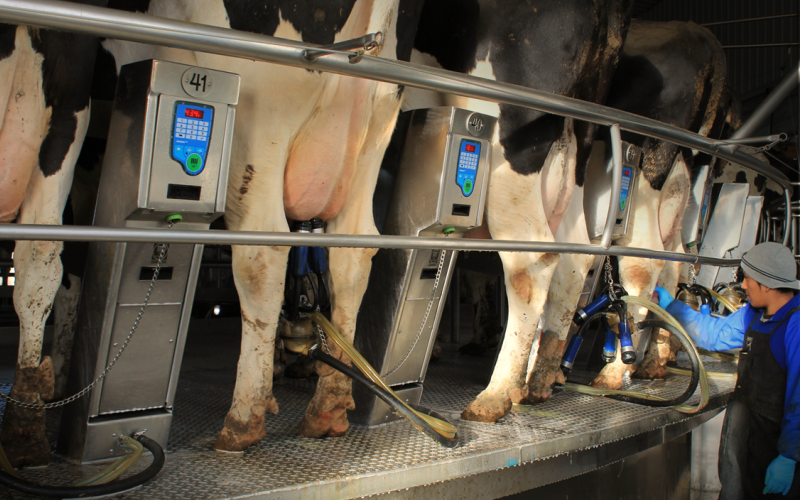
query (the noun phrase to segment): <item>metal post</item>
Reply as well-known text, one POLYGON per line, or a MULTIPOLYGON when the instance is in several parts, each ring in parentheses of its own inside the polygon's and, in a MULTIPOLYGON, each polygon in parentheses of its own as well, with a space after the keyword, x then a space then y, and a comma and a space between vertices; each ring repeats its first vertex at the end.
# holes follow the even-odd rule
POLYGON ((621 189, 622 172, 623 168, 622 143, 619 124, 613 124, 610 128, 612 151, 612 188, 607 217, 603 233, 600 244, 603 248, 609 248, 615 224, 621 189))
POLYGON ((451 319, 450 342, 456 345, 459 341, 460 325, 460 269, 455 268, 451 279, 450 290, 450 309, 451 319))

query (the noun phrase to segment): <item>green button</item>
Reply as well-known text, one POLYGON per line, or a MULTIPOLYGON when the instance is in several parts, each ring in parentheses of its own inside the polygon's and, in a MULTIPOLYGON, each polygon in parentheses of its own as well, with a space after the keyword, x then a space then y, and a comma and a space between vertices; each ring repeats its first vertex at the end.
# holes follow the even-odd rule
POLYGON ((466 195, 472 194, 471 193, 473 189, 473 184, 471 180, 467 179, 464 184, 464 191, 466 195))
POLYGON ((187 169, 191 172, 199 172, 202 168, 202 157, 196 153, 192 153, 187 157, 186 162, 187 169))

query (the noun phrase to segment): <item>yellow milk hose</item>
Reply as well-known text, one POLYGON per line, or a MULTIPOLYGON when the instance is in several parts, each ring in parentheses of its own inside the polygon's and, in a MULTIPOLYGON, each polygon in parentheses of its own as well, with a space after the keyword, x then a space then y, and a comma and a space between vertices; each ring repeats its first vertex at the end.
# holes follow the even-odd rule
MULTIPOLYGON (((453 439, 458 429, 450 423, 415 410, 396 394, 373 367, 367 362, 345 338, 341 336, 333 325, 320 312, 312 312, 308 317, 322 328, 328 338, 335 344, 351 359, 353 363, 367 378, 392 395, 407 408, 421 418, 440 434, 449 439, 453 439)), ((420 428, 412 422, 418 429, 420 428)))

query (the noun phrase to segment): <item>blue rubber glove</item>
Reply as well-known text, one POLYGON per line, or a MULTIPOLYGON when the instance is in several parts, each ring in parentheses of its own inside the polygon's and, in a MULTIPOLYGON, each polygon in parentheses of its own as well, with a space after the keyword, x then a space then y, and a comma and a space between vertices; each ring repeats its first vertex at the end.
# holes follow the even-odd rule
POLYGON ((656 286, 655 288, 655 292, 658 293, 658 304, 661 308, 666 310, 669 305, 675 300, 665 288, 656 286))
POLYGON ((700 313, 704 315, 705 316, 710 316, 711 312, 711 306, 708 304, 704 304, 700 306, 700 313))
POLYGON ((796 462, 779 454, 772 462, 767 469, 765 480, 765 487, 762 494, 781 493, 785 496, 789 491, 792 484, 796 462))

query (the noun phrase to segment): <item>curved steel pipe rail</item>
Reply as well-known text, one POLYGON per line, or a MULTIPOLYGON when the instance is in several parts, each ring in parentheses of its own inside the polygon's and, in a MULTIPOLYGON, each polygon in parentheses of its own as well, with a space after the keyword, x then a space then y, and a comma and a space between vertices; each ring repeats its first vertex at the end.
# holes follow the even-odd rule
POLYGON ((20 240, 63 241, 148 242, 155 243, 212 244, 289 246, 307 246, 361 248, 441 249, 450 250, 569 253, 624 256, 706 264, 723 267, 739 266, 740 259, 722 259, 696 256, 689 254, 616 246, 605 248, 600 245, 547 242, 530 242, 507 240, 481 240, 477 239, 404 236, 392 236, 285 233, 219 230, 179 230, 132 228, 115 228, 91 226, 68 226, 12 224, 2 224, 0 228, 0 239, 20 240))
MULTIPOLYGON (((160 18, 141 14, 54 0, 0 0, 0 19, 6 22, 80 33, 98 36, 250 59, 404 85, 541 110, 550 113, 609 126, 616 125, 626 130, 702 151, 750 169, 767 177, 782 186, 786 200, 790 203, 792 187, 788 178, 777 170, 747 155, 732 151, 707 138, 661 122, 596 104, 532 89, 404 62, 365 56, 356 64, 351 63, 348 52, 334 51, 310 44, 224 28, 160 18), (305 56, 309 50, 330 52, 329 56, 309 61, 305 56)), ((789 223, 788 217, 783 244, 788 241, 789 223)))

